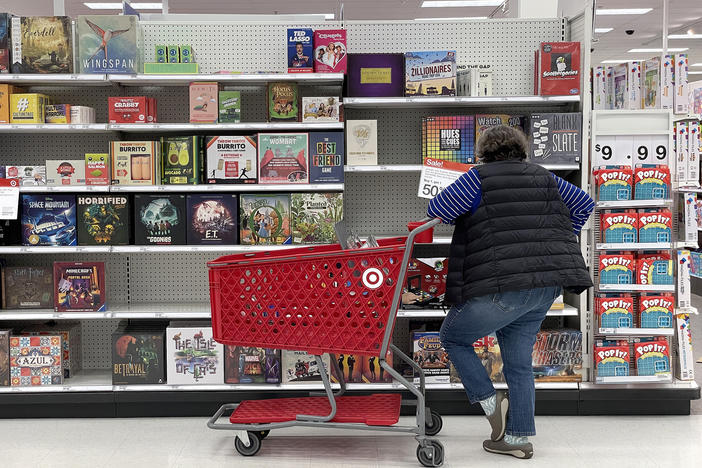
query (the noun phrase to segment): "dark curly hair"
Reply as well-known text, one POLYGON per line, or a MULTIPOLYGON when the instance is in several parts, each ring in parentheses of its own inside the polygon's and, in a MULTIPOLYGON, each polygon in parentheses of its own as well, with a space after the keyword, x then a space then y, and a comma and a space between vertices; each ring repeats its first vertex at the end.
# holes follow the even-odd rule
POLYGON ((514 160, 523 160, 527 158, 528 144, 526 136, 521 130, 505 125, 499 125, 487 129, 481 136, 477 144, 476 151, 477 158, 483 163, 488 163, 497 161, 514 160))

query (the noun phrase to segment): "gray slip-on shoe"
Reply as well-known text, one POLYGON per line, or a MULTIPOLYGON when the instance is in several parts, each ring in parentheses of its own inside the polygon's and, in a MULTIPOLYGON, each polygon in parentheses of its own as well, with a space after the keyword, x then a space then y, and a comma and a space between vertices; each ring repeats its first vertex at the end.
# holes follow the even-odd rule
POLYGON ((494 441, 502 440, 504 436, 506 428, 506 423, 509 405, 508 396, 506 392, 496 392, 496 408, 491 416, 486 416, 492 428, 491 439, 494 441))
POLYGON ((530 443, 514 445, 508 444, 503 440, 498 441, 486 440, 483 443, 483 448, 490 453, 509 455, 521 459, 530 459, 533 455, 533 445, 530 443))

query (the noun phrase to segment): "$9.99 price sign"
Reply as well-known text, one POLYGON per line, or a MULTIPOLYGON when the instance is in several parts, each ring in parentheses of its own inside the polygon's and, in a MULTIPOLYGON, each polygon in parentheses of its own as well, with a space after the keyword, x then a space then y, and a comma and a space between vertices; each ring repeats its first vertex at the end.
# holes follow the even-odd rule
POLYGON ((635 166, 639 164, 669 164, 669 151, 668 144, 669 140, 667 135, 620 135, 615 136, 598 136, 595 141, 592 167, 615 165, 624 165, 635 166))
POLYGON ((426 158, 422 167, 418 193, 418 197, 423 198, 432 199, 453 182, 470 169, 473 165, 437 159, 426 158))

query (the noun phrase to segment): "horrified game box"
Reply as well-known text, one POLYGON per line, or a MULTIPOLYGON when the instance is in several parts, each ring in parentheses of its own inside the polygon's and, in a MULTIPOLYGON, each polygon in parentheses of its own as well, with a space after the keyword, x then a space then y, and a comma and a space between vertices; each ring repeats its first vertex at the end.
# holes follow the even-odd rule
POLYGON ((130 236, 129 203, 128 197, 123 195, 101 195, 97 196, 77 196, 78 213, 77 217, 78 237, 78 245, 128 245, 130 236))
POLYGON ((106 311, 105 290, 105 267, 103 262, 54 262, 54 310, 58 312, 85 311, 106 311))

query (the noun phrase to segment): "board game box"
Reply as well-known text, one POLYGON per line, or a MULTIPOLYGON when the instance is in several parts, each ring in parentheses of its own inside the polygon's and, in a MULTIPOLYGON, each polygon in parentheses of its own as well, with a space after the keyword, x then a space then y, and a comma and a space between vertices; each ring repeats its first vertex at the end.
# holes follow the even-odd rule
POLYGON ((336 97, 302 97, 301 99, 303 112, 302 117, 302 122, 307 122, 311 123, 320 122, 339 122, 341 119, 341 105, 340 98, 336 97))
POLYGON ((637 274, 637 283, 644 285, 673 285, 673 263, 669 252, 661 252, 653 254, 645 254, 638 256, 636 260, 637 274))
POLYGON ((539 164, 570 164, 579 163, 581 159, 581 142, 582 113, 570 113, 531 114, 527 135, 530 142, 530 153, 528 159, 539 164))
POLYGON ((130 209, 129 196, 114 194, 116 195, 103 195, 89 196, 77 195, 77 221, 78 245, 129 245, 131 229, 130 222, 130 209))
POLYGON ((309 176, 311 184, 328 183, 344 183, 344 132, 310 132, 309 137, 309 176))
POLYGON ((346 158, 346 164, 351 165, 377 165, 378 159, 377 139, 378 135, 377 120, 348 120, 346 123, 346 134, 347 142, 346 147, 347 151, 346 158))
POLYGON ((22 194, 21 198, 22 214, 22 244, 30 246, 45 245, 59 245, 68 246, 77 245, 76 226, 76 199, 74 195, 30 195, 22 194))
MULTIPOLYGON (((391 383, 393 380, 392 375, 386 372, 384 368, 380 366, 378 358, 374 356, 356 356, 361 359, 362 367, 362 376, 361 378, 363 383, 391 383)), ((385 361, 391 366, 393 366, 393 355, 391 350, 388 350, 386 354, 385 361)))
POLYGON ((519 130, 524 131, 524 116, 518 115, 494 114, 479 114, 475 116, 475 144, 476 146, 481 135, 489 128, 500 125, 504 125, 519 129, 519 130))
POLYGON ((21 228, 22 226, 20 220, 0 220, 0 245, 6 246, 15 245, 21 245, 21 228))
MULTIPOLYGON (((636 210, 604 210, 601 214, 601 241, 605 243, 637 243, 637 234, 639 226, 639 217, 636 210)), ((640 242, 649 242, 642 240, 640 242)))
POLYGON ((669 328, 673 326, 674 305, 675 301, 673 294, 662 293, 664 294, 641 294, 639 301, 639 323, 640 328, 669 328))
POLYGON ((105 266, 103 262, 54 262, 54 310, 58 312, 97 311, 106 311, 105 266))
POLYGON ((605 166, 594 169, 594 175, 597 188, 597 198, 601 201, 606 201, 629 200, 632 198, 633 186, 633 169, 629 166, 605 166))
POLYGON ((241 122, 241 91, 219 91, 219 123, 237 123, 241 122))
POLYGON ((61 335, 53 335, 51 336, 10 336, 10 374, 11 386, 35 386, 58 385, 63 384, 62 349, 61 335))
POLYGON ((165 185, 191 184, 199 184, 201 181, 201 174, 204 167, 204 157, 202 145, 202 138, 199 136, 169 136, 167 137, 161 137, 161 183, 165 185))
POLYGON ((613 96, 614 109, 625 109, 627 100, 629 90, 627 86, 628 81, 627 64, 621 64, 614 67, 613 77, 614 83, 614 98, 613 96))
POLYGON ((287 35, 288 59, 288 73, 313 72, 314 68, 313 56, 314 52, 314 31, 309 28, 287 28, 287 35))
POLYGON ((634 298, 629 294, 617 294, 615 295, 603 295, 595 298, 595 308, 600 328, 630 328, 634 326, 634 298))
POLYGON ((228 384, 260 384, 264 383, 275 384, 280 383, 281 375, 281 350, 252 347, 230 346, 224 345, 224 382, 228 384))
POLYGON ((676 114, 687 114, 689 109, 688 90, 688 54, 675 54, 675 68, 674 72, 675 82, 675 88, 674 105, 676 114))
POLYGON ((12 73, 74 73, 73 38, 72 18, 66 16, 30 16, 26 17, 12 17, 11 22, 12 63, 11 68, 12 73))
POLYGON ((242 194, 240 198, 240 233, 239 237, 241 245, 270 244, 292 244, 290 194, 242 194))
POLYGON ((186 227, 188 223, 186 203, 186 196, 181 194, 165 194, 161 195, 141 194, 134 194, 134 244, 139 245, 186 245, 186 227))
POLYGON ((10 386, 10 363, 9 346, 11 330, 7 329, 0 329, 0 386, 10 386))
POLYGON ((343 193, 339 192, 332 193, 294 193, 290 194, 291 200, 292 229, 293 243, 331 244, 336 243, 335 224, 343 219, 343 193))
MULTIPOLYGON (((450 383, 450 363, 448 354, 441 345, 439 332, 430 331, 432 332, 412 332, 413 346, 413 359, 424 371, 426 378, 426 383, 450 383)), ((415 381, 418 381, 419 377, 415 376, 415 381)))
POLYGON ((668 341, 665 337, 643 337, 639 338, 635 338, 633 345, 636 365, 637 375, 642 376, 651 376, 671 373, 670 358, 670 347, 668 341))
POLYGON ((314 72, 346 73, 347 69, 347 39, 346 30, 340 29, 335 30, 318 30, 314 31, 314 72))
POLYGON ((580 95, 580 83, 581 79, 580 72, 580 42, 542 42, 538 50, 535 64, 538 71, 538 82, 534 86, 538 88, 534 94, 543 95, 580 95))
POLYGON ((206 177, 208 183, 256 184, 258 179, 258 156, 256 138, 248 136, 213 136, 207 137, 206 160, 206 177))
POLYGON ((47 104, 45 107, 45 123, 50 124, 68 124, 72 122, 70 122, 71 112, 70 113, 71 106, 67 104, 59 104, 55 105, 47 104))
POLYGON ((631 359, 629 344, 626 340, 596 340, 594 348, 595 364, 598 377, 617 377, 630 375, 630 357, 631 359))
POLYGON ((216 342, 212 336, 212 328, 208 326, 184 322, 171 322, 166 331, 167 349, 166 353, 167 377, 168 384, 222 384, 224 380, 224 348, 222 344, 216 342))
POLYGON ((448 270, 448 262, 446 257, 419 257, 411 259, 408 265, 406 284, 404 291, 414 294, 418 299, 408 304, 403 304, 402 307, 408 309, 417 308, 421 309, 432 308, 442 308, 444 305, 444 301, 446 286, 446 281, 448 270))
POLYGON ((111 338, 112 350, 112 385, 148 384, 161 384, 166 382, 164 355, 165 347, 165 331, 156 329, 148 330, 135 327, 120 328, 113 333, 111 338))
POLYGON ((274 134, 258 133, 259 170, 259 183, 276 184, 309 184, 308 155, 309 134, 305 133, 274 134))
POLYGON ((62 352, 62 360, 63 374, 64 378, 75 377, 83 367, 82 358, 82 330, 81 323, 77 321, 61 321, 59 322, 51 322, 39 325, 32 325, 22 328, 21 332, 16 335, 23 336, 50 336, 57 335, 61 336, 62 352))
POLYGON ((157 166, 159 159, 159 146, 157 141, 112 141, 110 144, 110 156, 112 179, 112 185, 153 185, 157 184, 157 166))
MULTIPOLYGON (((479 358, 492 382, 504 382, 503 364, 499 342, 494 334, 492 334, 477 340, 473 343, 473 347, 476 354, 479 358)), ((455 366, 451 362, 451 382, 459 383, 461 381, 455 366)))
POLYGON ((193 194, 187 196, 187 244, 200 245, 237 245, 237 194, 193 194))
POLYGON ((451 96, 456 96, 456 50, 446 51, 405 52, 405 96, 434 96, 438 95, 451 96))
POLYGON ((660 72, 661 62, 660 57, 654 57, 643 62, 643 86, 642 90, 643 98, 643 109, 661 108, 660 83, 660 72))
POLYGON ((78 185, 86 185, 85 173, 86 173, 84 160, 46 160, 46 186, 53 186, 78 185))
POLYGON ((268 83, 267 90, 268 114, 268 122, 284 121, 293 122, 300 120, 300 97, 298 85, 296 83, 284 82, 276 82, 274 83, 268 83))
POLYGON ((8 13, 0 13, 0 74, 8 73, 10 72, 11 64, 10 33, 10 25, 11 15, 8 13))
POLYGON ((6 166, 5 169, 6 177, 20 179, 20 186, 33 186, 46 185, 46 166, 42 165, 36 166, 6 166))
POLYGON ((190 123, 217 123, 219 112, 218 100, 219 88, 219 83, 215 82, 191 82, 189 88, 190 110, 190 123))
POLYGON ((400 97, 404 95, 404 55, 400 53, 360 53, 358 54, 348 54, 348 70, 346 87, 347 91, 346 96, 353 97, 400 97))
POLYGON ((634 170, 634 196, 636 200, 644 200, 667 199, 670 195, 671 179, 670 168, 666 165, 637 165, 634 170))
POLYGON ((532 366, 535 380, 545 382, 577 382, 582 380, 582 375, 578 372, 582 367, 582 332, 578 330, 560 329, 556 330, 542 330, 538 332, 532 355, 532 366))
MULTIPOLYGON (((348 354, 339 354, 334 357, 337 359, 337 364, 342 374, 342 376, 346 383, 359 383, 363 382, 363 366, 364 362, 369 357, 360 355, 348 354)), ((380 367, 376 362, 376 358, 374 358, 373 362, 374 372, 380 367)))
POLYGON ((641 109, 641 88, 642 78, 641 61, 633 61, 627 63, 627 82, 628 94, 625 105, 627 109, 641 109))
POLYGON ((611 253, 609 254, 600 255, 599 268, 600 284, 634 284, 634 276, 636 268, 636 263, 632 253, 617 254, 611 253))
MULTIPOLYGON (((282 368, 281 384, 297 383, 322 382, 321 369, 316 357, 303 351, 299 351, 283 350, 281 359, 282 363, 281 370, 282 368)), ((322 356, 322 364, 329 375, 330 363, 330 358, 328 353, 322 356)))
POLYGON ((475 128, 474 116, 470 115, 463 116, 440 116, 424 117, 422 121, 422 157, 423 161, 430 158, 471 164, 475 162, 474 150, 475 128))
POLYGON ((641 210, 639 213, 639 242, 644 243, 664 243, 671 242, 672 238, 672 212, 668 209, 655 209, 651 210, 641 210))
POLYGON ((10 122, 18 124, 45 124, 45 114, 46 106, 51 103, 49 97, 43 94, 35 93, 25 93, 23 94, 14 94, 10 95, 10 122))
POLYGON ((51 267, 38 267, 20 266, 22 267, 5 266, 2 270, 2 308, 7 309, 28 309, 53 308, 53 271, 51 267))
POLYGON ((110 170, 109 153, 85 153, 85 180, 86 185, 110 185, 111 181, 110 174, 110 170))
POLYGON ((138 17, 127 15, 91 15, 87 16, 78 16, 76 20, 76 33, 78 40, 78 69, 80 73, 138 74, 142 72, 140 65, 141 52, 138 46, 138 17))

